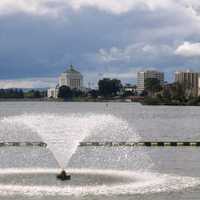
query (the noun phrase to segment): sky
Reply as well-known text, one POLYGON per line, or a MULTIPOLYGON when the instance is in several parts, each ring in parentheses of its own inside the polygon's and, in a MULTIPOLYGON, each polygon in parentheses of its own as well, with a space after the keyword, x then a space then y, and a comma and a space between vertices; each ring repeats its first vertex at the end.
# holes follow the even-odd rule
POLYGON ((137 72, 144 69, 155 69, 165 72, 167 81, 173 81, 173 73, 177 70, 191 69, 195 71, 200 71, 200 0, 0 0, 0 88, 18 87, 25 88, 53 87, 57 81, 57 77, 72 63, 84 76, 84 86, 95 85, 99 79, 106 77, 121 79, 125 83, 136 83, 137 72))

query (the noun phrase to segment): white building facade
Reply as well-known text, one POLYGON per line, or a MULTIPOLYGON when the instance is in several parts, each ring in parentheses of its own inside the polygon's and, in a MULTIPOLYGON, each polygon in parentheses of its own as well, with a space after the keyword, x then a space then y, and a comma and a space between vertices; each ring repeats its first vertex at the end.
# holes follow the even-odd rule
POLYGON ((143 90, 144 92, 145 86, 145 80, 149 78, 154 78, 159 80, 161 85, 165 84, 164 83, 164 73, 159 71, 153 70, 148 70, 144 71, 141 71, 137 73, 137 90, 140 94, 143 90))
POLYGON ((82 90, 83 88, 83 77, 80 72, 76 71, 72 65, 71 65, 69 69, 62 73, 59 78, 59 87, 63 86, 67 86, 71 89, 75 89, 82 90))
POLYGON ((57 98, 58 96, 59 88, 57 87, 55 88, 49 88, 47 92, 48 99, 49 98, 57 98))
POLYGON ((73 66, 71 65, 69 69, 62 73, 59 78, 59 84, 55 87, 57 88, 52 88, 48 89, 48 98, 58 98, 59 87, 60 88, 62 86, 66 86, 70 88, 71 89, 83 90, 83 77, 81 73, 79 71, 75 70, 73 66))

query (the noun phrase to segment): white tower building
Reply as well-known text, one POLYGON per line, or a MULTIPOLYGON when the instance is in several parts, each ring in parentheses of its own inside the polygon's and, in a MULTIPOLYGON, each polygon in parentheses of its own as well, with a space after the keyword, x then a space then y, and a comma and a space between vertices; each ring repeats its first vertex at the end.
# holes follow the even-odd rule
POLYGON ((75 89, 82 90, 83 88, 83 77, 81 73, 75 70, 73 66, 71 65, 69 69, 62 73, 59 78, 59 87, 63 86, 67 86, 71 88, 69 89, 75 89))
POLYGON ((63 86, 67 86, 71 89, 83 90, 83 77, 81 73, 74 69, 75 68, 71 65, 69 69, 68 69, 62 73, 61 74, 59 78, 59 84, 55 87, 57 88, 52 88, 48 89, 48 90, 47 94, 48 98, 58 98, 59 87, 63 86))

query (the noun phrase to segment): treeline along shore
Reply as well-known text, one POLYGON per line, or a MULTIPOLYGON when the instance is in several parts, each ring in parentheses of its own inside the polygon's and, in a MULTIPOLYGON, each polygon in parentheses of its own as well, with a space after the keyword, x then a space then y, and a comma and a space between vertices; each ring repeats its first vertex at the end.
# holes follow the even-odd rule
POLYGON ((29 98, 33 99, 37 98, 37 99, 46 97, 47 96, 47 92, 45 90, 43 91, 38 90, 34 89, 32 89, 25 91, 22 89, 0 89, 0 99, 31 99, 29 98))
POLYGON ((150 78, 145 80, 145 82, 144 99, 140 102, 144 105, 172 105, 191 106, 200 106, 200 96, 196 95, 193 88, 190 84, 182 84, 177 82, 165 85, 161 85, 159 81, 155 79, 150 78))
POLYGON ((188 85, 183 85, 179 83, 174 83, 166 85, 161 85, 157 79, 150 78, 145 80, 145 90, 139 94, 134 86, 130 87, 123 86, 120 80, 116 79, 112 79, 104 78, 98 82, 98 89, 90 89, 82 91, 76 89, 72 89, 67 86, 60 86, 58 93, 58 98, 47 98, 47 91, 45 90, 29 89, 31 90, 13 89, 0 89, 0 101, 44 101, 61 102, 65 101, 78 102, 138 102, 144 105, 157 105, 190 106, 200 106, 200 97, 192 95, 192 91, 188 85))

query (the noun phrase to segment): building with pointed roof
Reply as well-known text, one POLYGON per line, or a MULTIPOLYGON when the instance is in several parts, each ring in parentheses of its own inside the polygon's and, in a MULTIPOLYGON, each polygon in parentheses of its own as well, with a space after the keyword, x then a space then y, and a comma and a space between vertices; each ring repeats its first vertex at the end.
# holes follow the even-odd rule
POLYGON ((70 67, 62 73, 61 74, 59 78, 59 82, 56 88, 52 88, 48 89, 48 98, 57 98, 58 96, 59 88, 62 86, 66 86, 70 88, 71 89, 83 90, 83 77, 81 73, 79 71, 75 70, 73 65, 70 65, 70 67))
POLYGON ((65 71, 60 75, 59 80, 59 87, 63 86, 67 86, 71 89, 75 89, 82 90, 83 86, 83 77, 81 73, 74 69, 75 68, 71 65, 70 64, 70 68, 65 71))

